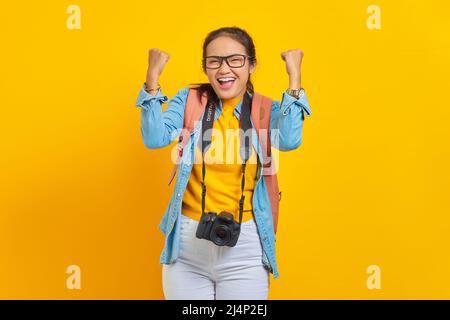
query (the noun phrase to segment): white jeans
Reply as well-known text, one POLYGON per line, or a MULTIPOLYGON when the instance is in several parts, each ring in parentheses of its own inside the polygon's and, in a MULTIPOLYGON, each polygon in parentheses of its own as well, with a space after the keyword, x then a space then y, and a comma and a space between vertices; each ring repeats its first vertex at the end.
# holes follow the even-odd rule
POLYGON ((180 250, 178 258, 173 264, 162 264, 163 289, 166 300, 200 300, 232 300, 236 299, 261 300, 267 299, 269 288, 269 272, 262 263, 262 248, 257 229, 256 222, 252 219, 241 224, 241 231, 235 247, 223 246, 218 246, 211 241, 197 238, 195 234, 199 222, 182 214, 180 230, 180 250))

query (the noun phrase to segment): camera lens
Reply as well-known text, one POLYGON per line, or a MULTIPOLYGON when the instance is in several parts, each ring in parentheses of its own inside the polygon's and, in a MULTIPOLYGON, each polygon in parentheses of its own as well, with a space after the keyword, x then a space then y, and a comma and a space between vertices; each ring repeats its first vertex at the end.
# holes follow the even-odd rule
POLYGON ((216 235, 221 238, 225 238, 227 233, 225 232, 227 231, 222 228, 218 228, 216 231, 216 235))
POLYGON ((214 236, 211 240, 217 245, 222 246, 220 245, 225 245, 229 240, 231 236, 231 233, 228 227, 221 225, 220 225, 214 229, 213 234, 214 236))

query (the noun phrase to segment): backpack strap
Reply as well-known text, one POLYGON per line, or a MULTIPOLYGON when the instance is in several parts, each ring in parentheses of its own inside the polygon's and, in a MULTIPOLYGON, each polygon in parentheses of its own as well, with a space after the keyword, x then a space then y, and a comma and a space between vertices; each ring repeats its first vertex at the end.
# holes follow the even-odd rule
POLYGON ((184 113, 183 128, 180 134, 178 142, 178 151, 174 166, 171 173, 167 183, 169 186, 172 181, 176 173, 183 154, 183 150, 187 143, 189 139, 191 133, 200 120, 202 114, 206 106, 207 102, 207 96, 206 91, 202 96, 200 100, 197 93, 197 88, 190 88, 188 94, 186 102, 185 107, 184 113))
POLYGON ((261 147, 263 156, 262 171, 263 176, 267 189, 272 212, 274 231, 275 234, 277 230, 280 195, 277 177, 274 162, 271 153, 270 128, 270 118, 272 106, 272 101, 270 98, 254 92, 253 96, 252 111, 252 118, 254 126, 256 130, 261 147))

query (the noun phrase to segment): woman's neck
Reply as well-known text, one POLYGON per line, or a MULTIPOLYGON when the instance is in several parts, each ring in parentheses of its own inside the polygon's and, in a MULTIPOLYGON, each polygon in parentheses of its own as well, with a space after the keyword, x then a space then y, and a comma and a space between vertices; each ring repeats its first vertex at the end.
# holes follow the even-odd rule
POLYGON ((222 101, 222 105, 225 107, 233 107, 237 105, 242 98, 243 97, 238 96, 237 97, 225 99, 221 99, 222 101))

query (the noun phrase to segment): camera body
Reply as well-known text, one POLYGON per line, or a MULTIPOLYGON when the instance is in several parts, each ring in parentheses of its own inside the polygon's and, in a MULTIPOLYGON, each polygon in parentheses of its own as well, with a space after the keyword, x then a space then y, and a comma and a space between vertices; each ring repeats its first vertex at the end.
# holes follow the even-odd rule
POLYGON ((221 211, 217 216, 217 212, 207 212, 202 215, 199 223, 197 228, 196 235, 197 238, 209 240, 219 246, 227 246, 234 247, 238 240, 240 232, 240 224, 235 221, 233 215, 229 212, 225 211, 221 211))

